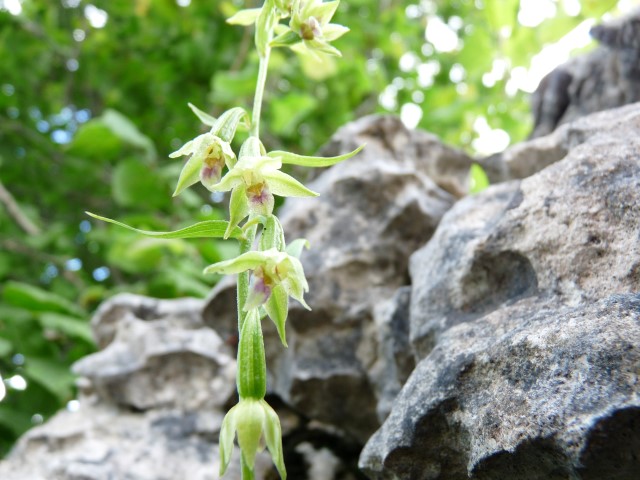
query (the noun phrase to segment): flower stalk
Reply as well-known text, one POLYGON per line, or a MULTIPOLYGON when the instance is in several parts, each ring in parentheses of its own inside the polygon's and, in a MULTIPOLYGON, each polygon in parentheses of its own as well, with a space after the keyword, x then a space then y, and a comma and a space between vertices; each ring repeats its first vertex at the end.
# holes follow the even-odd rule
POLYGON ((189 156, 178 179, 174 197, 199 182, 211 192, 231 192, 229 206, 229 221, 210 220, 171 232, 156 232, 140 230, 111 219, 92 214, 88 215, 152 237, 161 238, 233 238, 239 241, 240 253, 236 258, 216 263, 206 268, 204 273, 237 274, 238 353, 237 360, 237 383, 239 403, 229 410, 222 423, 219 444, 221 460, 220 476, 224 475, 231 460, 235 438, 240 449, 242 480, 253 480, 256 455, 266 447, 282 480, 286 479, 280 422, 277 413, 266 403, 267 381, 262 319, 267 317, 274 323, 282 343, 286 347, 286 325, 290 297, 310 310, 303 296, 309 289, 300 256, 304 247, 309 247, 307 240, 298 239, 287 244, 281 224, 274 212, 274 195, 286 197, 311 197, 319 195, 282 170, 283 165, 296 165, 308 167, 328 167, 352 157, 363 148, 335 157, 312 157, 281 151, 267 152, 260 139, 260 122, 270 58, 271 48, 289 48, 298 54, 318 56, 329 55, 341 56, 340 52, 329 43, 346 33, 348 28, 330 22, 339 5, 339 1, 305 0, 265 0, 261 8, 242 10, 229 19, 227 23, 245 26, 255 25, 255 43, 260 61, 251 116, 241 107, 229 109, 216 119, 193 105, 188 105, 202 123, 211 128, 209 132, 194 137, 169 157, 189 156), (231 146, 237 132, 242 129, 248 130, 249 134, 236 155, 231 146))

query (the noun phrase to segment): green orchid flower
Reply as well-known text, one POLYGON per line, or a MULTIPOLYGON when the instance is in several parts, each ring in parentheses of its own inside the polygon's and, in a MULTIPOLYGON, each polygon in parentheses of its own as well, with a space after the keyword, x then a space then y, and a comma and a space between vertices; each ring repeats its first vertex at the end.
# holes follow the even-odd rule
POLYGON ((186 155, 191 155, 182 170, 174 196, 178 195, 181 191, 199 181, 210 191, 220 181, 224 167, 232 168, 236 161, 236 157, 229 143, 209 132, 198 136, 184 145, 179 149, 169 155, 170 159, 186 155))
POLYGON ((314 53, 318 52, 341 57, 341 52, 328 43, 339 38, 349 31, 347 27, 337 24, 329 23, 339 5, 339 0, 324 2, 320 0, 293 0, 291 7, 291 20, 288 28, 279 28, 279 34, 271 43, 272 47, 288 46, 301 53, 308 52, 314 53))
MULTIPOLYGON (((250 251, 233 259, 216 263, 206 268, 203 273, 235 274, 247 271, 252 272, 248 295, 244 307, 244 311, 252 311, 262 306, 277 328, 282 343, 286 346, 285 324, 288 311, 288 298, 292 297, 303 305, 307 309, 311 310, 304 299, 304 293, 308 292, 309 288, 301 262, 295 255, 300 253, 302 248, 300 242, 296 241, 291 244, 287 251, 283 252, 274 247, 263 251, 250 251)), ((302 239, 303 245, 307 242, 302 239)))
POLYGON ((264 155, 241 155, 240 159, 217 184, 210 187, 211 190, 220 191, 231 191, 229 232, 250 214, 268 216, 273 212, 274 202, 273 194, 285 197, 314 197, 319 195, 314 192, 289 175, 280 171, 282 164, 281 158, 264 155))

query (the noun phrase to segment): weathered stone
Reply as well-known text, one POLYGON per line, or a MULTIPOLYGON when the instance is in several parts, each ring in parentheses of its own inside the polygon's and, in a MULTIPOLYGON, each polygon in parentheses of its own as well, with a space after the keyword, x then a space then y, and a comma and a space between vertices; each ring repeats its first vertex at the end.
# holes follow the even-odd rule
MULTIPOLYGON (((310 285, 307 301, 314 310, 310 312, 292 304, 287 327, 289 348, 284 350, 273 328, 266 328, 265 334, 271 389, 297 410, 312 418, 340 427, 363 443, 379 424, 379 417, 388 407, 377 410, 378 396, 388 398, 406 377, 408 350, 398 353, 399 366, 380 365, 380 355, 389 354, 388 360, 394 360, 393 345, 381 346, 376 324, 391 321, 382 319, 381 306, 393 297, 397 289, 408 284, 407 260, 410 254, 429 239, 442 216, 456 199, 431 181, 429 174, 450 159, 466 160, 465 177, 471 160, 462 153, 439 144, 430 136, 407 131, 399 122, 388 117, 372 117, 354 123, 337 133, 333 140, 330 154, 344 153, 363 143, 368 144, 361 154, 320 174, 309 186, 322 195, 317 199, 289 199, 281 210, 282 223, 289 240, 299 237, 308 238, 312 249, 303 253, 302 260, 310 285)), ((225 324, 231 337, 235 322, 233 285, 218 287, 205 310, 205 319, 215 328, 225 324)), ((454 177, 449 185, 459 185, 454 177)), ((441 183, 446 184, 444 170, 441 183)))
MULTIPOLYGON (((458 198, 467 194, 469 190, 469 169, 474 161, 461 150, 444 144, 437 136, 422 130, 411 130, 404 126, 399 117, 391 115, 371 115, 357 120, 342 127, 339 131, 322 150, 322 154, 326 156, 338 155, 353 150, 366 142, 370 151, 383 152, 398 162, 405 160, 415 164, 416 169, 426 175, 441 188, 458 198)), ((310 170, 312 174, 323 170, 310 170)))
POLYGON ((633 130, 640 122, 640 114, 639 103, 601 112, 577 119, 569 124, 558 127, 552 134, 530 140, 514 145, 503 152, 481 160, 480 164, 484 167, 492 183, 496 183, 516 179, 523 179, 535 174, 550 165, 563 159, 569 151, 585 143, 593 143, 624 142, 633 130))
POLYGON ((585 55, 576 57, 557 68, 543 79, 532 98, 532 108, 534 115, 534 130, 531 136, 537 137, 549 134, 558 126, 591 113, 614 108, 640 101, 640 9, 636 9, 628 15, 594 27, 591 31, 592 36, 601 43, 599 47, 585 55))
POLYGON ((118 295, 102 305, 92 320, 94 331, 102 350, 81 360, 74 365, 74 372, 91 380, 91 387, 98 391, 101 398, 125 407, 142 410, 160 407, 192 409, 222 407, 235 393, 235 359, 232 351, 213 330, 204 327, 201 317, 202 302, 195 300, 162 301, 131 295, 118 295))
POLYGON ((640 291, 640 173, 638 129, 640 125, 640 105, 636 104, 582 119, 564 128, 567 152, 562 160, 525 179, 492 186, 481 194, 462 199, 445 215, 430 242, 411 257, 410 340, 419 363, 395 401, 386 423, 369 441, 361 457, 361 464, 373 479, 437 479, 635 478, 640 466, 637 454, 640 438, 640 298, 636 292, 640 291))
POLYGON ((494 311, 475 322, 466 322, 446 331, 430 355, 420 362, 395 402, 394 408, 384 425, 369 441, 361 455, 361 466, 371 479, 514 479, 635 479, 640 469, 640 386, 640 294, 625 294, 573 307, 527 299, 494 311))

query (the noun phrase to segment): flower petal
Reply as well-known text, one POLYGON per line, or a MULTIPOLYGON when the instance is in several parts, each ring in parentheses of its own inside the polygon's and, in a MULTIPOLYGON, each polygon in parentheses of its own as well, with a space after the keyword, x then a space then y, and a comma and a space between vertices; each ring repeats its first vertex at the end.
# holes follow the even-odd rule
POLYGON ((250 251, 239 256, 233 259, 215 263, 205 268, 204 273, 234 274, 254 269, 259 266, 265 264, 269 257, 264 252, 256 251, 250 251))
POLYGON ((191 140, 186 143, 176 151, 172 152, 169 156, 171 158, 176 158, 182 156, 187 155, 192 153, 194 148, 194 143, 195 139, 191 140))
POLYGON ((255 464, 255 457, 259 449, 265 415, 264 409, 260 403, 256 400, 241 400, 239 404, 241 408, 238 413, 237 427, 238 443, 241 449, 243 458, 248 467, 253 471, 255 464))
POLYGON ((235 415, 237 408, 237 404, 226 414, 223 420, 220 432, 219 441, 219 449, 221 462, 220 467, 219 476, 222 477, 226 471, 230 462, 234 447, 234 439, 236 431, 236 420, 235 415))
POLYGON ((342 25, 336 24, 328 24, 323 27, 322 31, 324 40, 331 42, 339 38, 350 31, 349 28, 342 25))
POLYGON ((280 476, 282 480, 286 480, 287 476, 283 457, 282 438, 281 425, 277 413, 268 405, 266 401, 261 400, 265 412, 264 431, 265 442, 280 476))
POLYGON ((309 241, 306 239, 296 239, 289 244, 286 248, 286 253, 298 259, 301 255, 303 248, 309 249, 310 247, 309 241))
POLYGON ((248 311, 259 307, 266 303, 272 294, 272 289, 266 284, 264 279, 254 274, 251 279, 248 295, 244 307, 244 311, 248 311))
POLYGON ((253 8, 251 9, 244 9, 239 11, 231 17, 226 20, 226 22, 232 25, 249 26, 255 23, 262 9, 260 8, 253 8))
POLYGON ((227 191, 231 190, 236 187, 242 183, 242 176, 241 172, 237 169, 233 167, 221 180, 221 181, 209 188, 212 191, 227 191))
POLYGON ((280 338, 283 345, 287 347, 285 326, 288 313, 288 295, 283 286, 282 285, 278 285, 272 289, 271 295, 264 306, 267 313, 276 326, 280 338))
POLYGON ((178 195, 187 188, 196 183, 200 180, 200 173, 203 163, 203 157, 194 154, 188 160, 181 171, 173 196, 174 197, 178 195))
POLYGON ((194 105, 190 103, 187 104, 193 112, 200 120, 204 124, 211 127, 215 124, 216 118, 201 110, 194 105))
POLYGON ((226 239, 237 225, 249 214, 249 206, 246 194, 246 187, 243 183, 232 190, 229 207, 230 213, 230 218, 228 227, 224 237, 226 239))
POLYGON ((275 170, 270 172, 265 172, 264 176, 268 183, 271 192, 276 195, 288 197, 314 197, 319 195, 319 194, 307 188, 293 177, 278 170, 275 170))

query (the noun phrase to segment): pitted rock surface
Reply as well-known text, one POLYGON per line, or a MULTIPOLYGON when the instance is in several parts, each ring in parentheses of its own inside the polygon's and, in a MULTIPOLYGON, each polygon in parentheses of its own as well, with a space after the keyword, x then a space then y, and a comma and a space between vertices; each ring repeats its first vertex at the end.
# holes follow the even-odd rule
POLYGON ((433 351, 420 362, 405 385, 384 425, 368 442, 361 456, 360 465, 371 479, 481 479, 485 480, 574 479, 635 479, 640 468, 640 393, 638 383, 640 371, 640 295, 626 293, 574 307, 528 299, 497 309, 475 322, 467 322, 451 328, 442 335, 433 351))
POLYGON ((640 382, 640 240, 640 104, 636 104, 578 120, 579 128, 562 127, 570 138, 564 158, 528 178, 495 185, 480 194, 460 200, 444 217, 432 239, 411 257, 410 341, 419 363, 397 398, 383 427, 369 440, 361 456, 361 466, 372 479, 531 479, 634 478, 640 470, 640 382))

